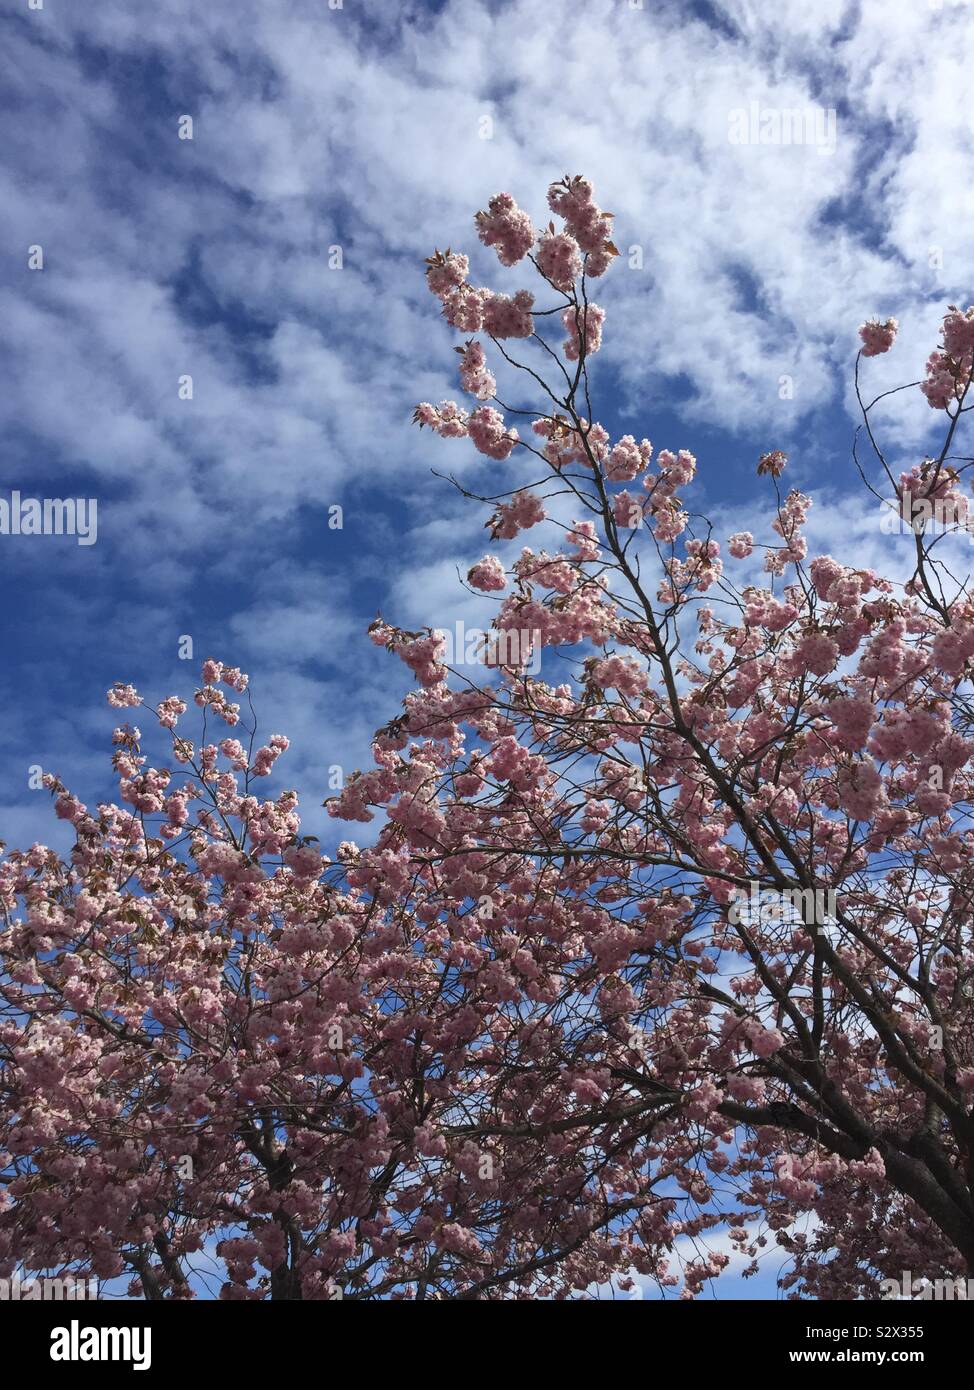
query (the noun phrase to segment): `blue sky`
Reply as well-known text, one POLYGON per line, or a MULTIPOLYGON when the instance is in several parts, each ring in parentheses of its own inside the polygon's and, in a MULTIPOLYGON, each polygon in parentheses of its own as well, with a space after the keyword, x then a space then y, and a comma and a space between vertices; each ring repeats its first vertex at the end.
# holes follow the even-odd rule
MULTIPOLYGON (((607 313, 605 346, 594 364, 599 418, 610 429, 697 454, 700 474, 686 502, 716 517, 720 538, 743 526, 763 535, 769 507, 753 471, 759 453, 781 447, 792 459, 785 480, 814 496, 809 545, 896 573, 909 563, 858 490, 850 453, 856 328, 866 316, 896 314, 902 325, 896 351, 868 366, 876 390, 918 378, 946 304, 971 302, 972 126, 964 97, 974 59, 970 6, 951 0, 816 0, 815 5, 615 0, 465 0, 448 3, 301 0, 1 1, 4 127, 0 204, 4 448, 0 494, 97 498, 99 539, 0 536, 4 600, 0 612, 0 839, 68 844, 45 792, 27 789, 31 766, 57 773, 87 803, 110 794, 108 685, 120 678, 155 696, 192 691, 201 659, 212 654, 249 672, 261 728, 293 739, 279 778, 300 791, 308 829, 329 843, 353 833, 323 815, 329 768, 367 767, 370 733, 397 713, 409 673, 365 637, 375 611, 407 627, 484 623, 490 603, 464 591, 456 577, 485 552, 485 510, 462 500, 430 470, 454 471, 468 486, 495 493, 522 481, 523 462, 487 463, 467 442, 441 441, 409 425, 415 403, 458 396, 452 334, 424 286, 423 257, 448 244, 471 254, 473 280, 510 292, 525 280, 476 243, 471 214, 502 188, 543 222, 547 183, 567 172, 590 176, 624 251, 596 293, 607 313), (750 108, 835 113, 832 146, 735 144, 729 122, 750 108), (28 248, 40 245, 45 268, 28 270, 28 248), (181 636, 193 637, 194 661, 178 659, 181 636), (343 529, 327 526, 332 505, 343 507, 343 529), (179 119, 189 115, 194 139, 179 140, 179 119), (193 376, 193 400, 178 397, 183 376, 193 376)), ((916 392, 893 398, 883 422, 894 465, 909 466, 929 445, 933 414, 916 392)))

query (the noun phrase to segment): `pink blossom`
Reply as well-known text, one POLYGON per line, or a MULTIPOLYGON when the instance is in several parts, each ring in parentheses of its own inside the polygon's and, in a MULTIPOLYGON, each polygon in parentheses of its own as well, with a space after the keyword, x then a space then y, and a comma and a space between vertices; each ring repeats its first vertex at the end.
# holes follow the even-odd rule
POLYGON ((492 373, 487 369, 485 353, 481 344, 472 340, 461 351, 460 380, 464 390, 481 400, 489 399, 496 392, 496 381, 492 373))
POLYGON ((508 457, 520 438, 515 428, 506 429, 503 415, 492 407, 482 406, 472 413, 467 422, 467 431, 478 451, 496 460, 503 460, 508 457))
POLYGON ((569 291, 582 269, 582 259, 577 242, 570 235, 562 234, 547 234, 540 239, 537 254, 538 269, 558 290, 569 291))
POLYGON ((135 707, 142 703, 141 697, 133 686, 117 683, 109 691, 107 697, 109 705, 113 707, 135 707))
POLYGON ((612 481, 632 481, 639 472, 649 467, 652 456, 652 445, 648 439, 643 439, 638 446, 633 435, 624 435, 612 449, 606 462, 605 471, 606 477, 612 481))
POLYGON ((487 293, 483 301, 483 329, 495 339, 529 338, 535 330, 531 312, 534 301, 533 295, 524 290, 518 290, 512 298, 502 294, 487 293))
POLYGON ((735 533, 729 538, 728 547, 730 554, 736 559, 746 559, 752 554, 754 543, 753 535, 747 531, 735 533))
POLYGON ((496 557, 488 555, 470 569, 467 576, 469 582, 473 587, 485 592, 498 591, 505 589, 507 581, 504 566, 496 557))
POLYGON ((894 342, 898 329, 898 321, 894 318, 888 318, 884 323, 874 319, 866 322, 859 328, 859 334, 863 344, 861 351, 864 357, 870 357, 887 352, 894 342))
POLYGON ((428 286, 431 292, 441 299, 465 284, 469 273, 469 261, 466 255, 455 253, 437 253, 428 260, 426 273, 428 286))
POLYGON ((479 236, 484 245, 496 247, 499 260, 506 266, 514 265, 527 254, 535 240, 535 233, 529 215, 518 207, 511 195, 505 192, 496 195, 490 199, 487 211, 480 211, 474 216, 479 236))
POLYGON ((499 506, 491 523, 491 534, 493 538, 506 540, 513 539, 522 529, 528 529, 546 518, 546 514, 542 500, 531 493, 522 490, 515 493, 510 503, 499 506))
POLYGON ((829 674, 836 666, 839 654, 837 645, 826 633, 811 633, 802 637, 796 645, 795 650, 796 658, 804 668, 816 675, 823 676, 829 674))
POLYGON ((781 475, 787 463, 787 456, 780 450, 775 450, 761 455, 757 469, 758 475, 766 475, 776 478, 781 475))
POLYGON ((586 357, 599 351, 602 339, 602 328, 605 317, 604 310, 594 303, 588 303, 581 311, 573 306, 564 310, 561 317, 568 334, 568 338, 563 345, 566 357, 570 360, 578 360, 583 347, 586 357))

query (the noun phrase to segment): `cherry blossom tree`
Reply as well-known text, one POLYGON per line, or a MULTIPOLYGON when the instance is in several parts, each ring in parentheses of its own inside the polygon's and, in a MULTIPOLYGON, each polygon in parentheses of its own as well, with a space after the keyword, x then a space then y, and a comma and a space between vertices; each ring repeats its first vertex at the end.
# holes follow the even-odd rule
MULTIPOLYGON (((248 685, 240 671, 207 661, 196 697, 205 725, 194 743, 176 728, 187 706, 171 695, 152 710, 129 685, 109 693, 113 706, 145 708, 172 740, 168 761, 150 765, 136 727, 115 730, 120 804, 88 808, 53 778, 56 811, 77 833, 68 861, 41 845, 0 859, 0 1150, 0 1276, 17 1268, 89 1270, 148 1298, 193 1297, 209 1277, 227 1299, 566 1299, 639 1280, 693 1296, 726 1267, 728 1240, 751 1264, 773 1253, 792 1296, 873 1297, 904 1270, 934 1279, 974 1272, 974 1034, 971 843, 973 599, 944 562, 943 533, 967 526, 957 433, 972 378, 974 311, 950 308, 919 389, 945 422, 940 449, 897 477, 890 467, 855 363, 864 423, 854 453, 866 486, 910 526, 910 561, 900 582, 828 555, 807 555, 808 496, 780 490, 787 457, 770 448, 757 464, 770 489, 766 533, 720 536, 682 500, 697 471, 693 454, 610 433, 596 421, 592 367, 607 317, 589 293, 619 253, 590 183, 576 176, 552 185, 544 231, 504 193, 475 217, 478 235, 506 267, 532 265, 536 287, 505 294, 471 284, 468 257, 452 250, 431 256, 426 277, 460 343, 459 383, 477 404, 420 404, 415 419, 445 438, 466 438, 500 469, 484 503, 498 543, 544 523, 551 548, 479 559, 467 582, 497 603, 484 665, 449 669, 444 634, 373 623, 371 639, 405 661, 416 680, 400 714, 375 735, 373 768, 350 778, 328 811, 346 822, 376 822, 367 848, 343 840, 332 863, 301 832, 294 793, 260 801, 255 790, 288 746, 280 735, 260 746, 233 696, 248 685), (208 742, 208 719, 249 733, 208 742), (499 363, 525 397, 499 399, 499 363)), ((892 349, 897 324, 863 324, 860 360, 892 349)))

